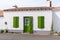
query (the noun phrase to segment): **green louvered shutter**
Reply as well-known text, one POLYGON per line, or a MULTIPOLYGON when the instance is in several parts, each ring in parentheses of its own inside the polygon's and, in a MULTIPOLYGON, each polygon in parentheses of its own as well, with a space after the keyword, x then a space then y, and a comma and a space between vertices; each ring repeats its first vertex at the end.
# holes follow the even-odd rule
POLYGON ((44 27, 44 16, 38 16, 38 28, 39 28, 43 29, 44 27))
POLYGON ((20 17, 17 16, 13 17, 13 28, 19 28, 19 18, 20 17))

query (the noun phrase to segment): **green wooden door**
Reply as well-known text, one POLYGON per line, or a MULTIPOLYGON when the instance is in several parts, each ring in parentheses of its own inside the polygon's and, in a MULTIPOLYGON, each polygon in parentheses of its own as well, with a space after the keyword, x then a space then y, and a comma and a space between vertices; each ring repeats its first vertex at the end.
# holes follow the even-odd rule
POLYGON ((24 17, 24 32, 27 33, 33 33, 33 17, 24 17))

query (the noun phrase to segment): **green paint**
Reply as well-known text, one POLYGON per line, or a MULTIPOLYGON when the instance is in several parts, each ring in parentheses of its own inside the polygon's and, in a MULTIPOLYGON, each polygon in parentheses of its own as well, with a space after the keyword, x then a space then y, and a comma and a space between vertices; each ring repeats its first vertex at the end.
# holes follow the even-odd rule
POLYGON ((29 17, 31 16, 28 17, 24 17, 24 27, 24 32, 29 33, 33 33, 33 17, 29 17), (26 21, 27 23, 26 25, 25 23, 26 21), (26 18, 28 19, 26 20, 25 21, 26 18))
POLYGON ((44 28, 44 16, 38 16, 38 28, 42 28, 40 29, 44 28))
POLYGON ((19 17, 18 16, 14 16, 13 19, 13 28, 18 28, 19 26, 19 17))
POLYGON ((33 33, 33 17, 30 17, 30 33, 33 33))

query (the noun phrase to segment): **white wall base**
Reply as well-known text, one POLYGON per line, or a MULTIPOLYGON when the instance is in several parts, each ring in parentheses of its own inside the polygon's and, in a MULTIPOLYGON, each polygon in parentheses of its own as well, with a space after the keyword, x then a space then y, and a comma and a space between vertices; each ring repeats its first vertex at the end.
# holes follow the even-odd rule
POLYGON ((34 31, 34 34, 46 35, 50 35, 50 31, 34 31))
MULTIPOLYGON (((33 34, 37 34, 44 35, 50 35, 50 31, 33 31, 33 34)), ((8 30, 8 32, 18 32, 23 33, 23 30, 8 30)))

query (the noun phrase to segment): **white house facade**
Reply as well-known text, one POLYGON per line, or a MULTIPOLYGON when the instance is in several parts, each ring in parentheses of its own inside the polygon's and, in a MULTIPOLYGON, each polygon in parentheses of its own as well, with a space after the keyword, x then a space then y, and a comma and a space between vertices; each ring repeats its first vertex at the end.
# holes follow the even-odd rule
POLYGON ((7 22, 7 24, 5 26, 9 32, 10 30, 15 30, 15 31, 11 31, 11 32, 24 32, 24 29, 26 32, 29 32, 29 31, 35 33, 35 32, 38 33, 38 32, 49 31, 51 30, 51 25, 52 25, 52 11, 51 8, 48 7, 35 7, 35 8, 16 8, 16 9, 14 8, 14 9, 7 9, 7 10, 4 10, 4 17, 5 17, 5 22, 7 22), (18 20, 18 23, 16 22, 17 24, 16 25, 18 25, 18 27, 14 28, 14 24, 15 23, 14 20, 17 20, 13 18, 18 17, 17 21, 18 20), (30 19, 31 21, 29 21, 30 19), (29 18, 31 18, 29 19, 29 18), (31 26, 30 25, 31 25, 31 26), (17 31, 18 30, 18 31, 17 31), (27 31, 28 30, 28 31, 27 31))
POLYGON ((60 15, 59 17, 60 13, 60 7, 23 7, 21 8, 12 8, 3 10, 3 12, 4 13, 0 14, 0 30, 8 30, 8 32, 16 32, 29 33, 50 33, 51 29, 52 26, 53 28, 53 32, 60 32, 60 15))

